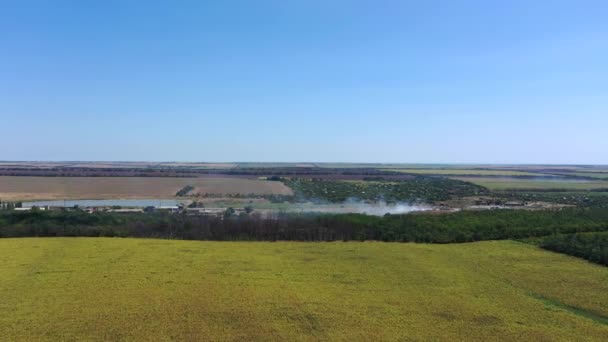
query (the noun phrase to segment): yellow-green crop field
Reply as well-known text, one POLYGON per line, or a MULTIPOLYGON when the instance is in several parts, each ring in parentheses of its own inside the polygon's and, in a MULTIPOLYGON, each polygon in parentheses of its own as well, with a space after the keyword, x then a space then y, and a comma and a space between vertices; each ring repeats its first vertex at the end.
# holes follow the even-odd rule
POLYGON ((588 177, 600 179, 608 179, 608 172, 575 172, 573 173, 562 173, 562 175, 571 176, 575 176, 588 177))
POLYGON ((587 190, 608 188, 608 181, 599 180, 578 180, 562 179, 558 180, 546 179, 524 179, 512 178, 468 177, 450 177, 452 178, 473 183, 487 188, 493 190, 515 190, 528 189, 549 190, 553 189, 576 190, 587 190))
POLYGON ((544 174, 519 171, 509 170, 498 170, 476 169, 386 169, 386 171, 400 172, 405 173, 417 174, 432 175, 468 175, 491 176, 542 176, 544 174))
POLYGON ((29 238, 25 239, 0 239, 0 335, 3 341, 78 340, 282 340, 290 341, 333 340, 355 341, 420 340, 606 341, 608 337, 608 269, 571 257, 542 250, 530 245, 510 241, 444 245, 435 245, 365 242, 313 243, 279 242, 213 242, 94 238, 29 238))

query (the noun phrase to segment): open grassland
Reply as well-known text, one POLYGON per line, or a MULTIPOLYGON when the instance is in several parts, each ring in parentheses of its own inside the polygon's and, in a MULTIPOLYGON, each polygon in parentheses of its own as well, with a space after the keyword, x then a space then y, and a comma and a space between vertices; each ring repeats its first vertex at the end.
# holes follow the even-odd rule
POLYGON ((214 242, 92 238, 0 239, 0 331, 4 340, 354 340, 524 340, 605 341, 608 334, 608 269, 572 257, 545 251, 531 245, 507 241, 449 245, 425 245, 369 242, 365 243, 290 243, 214 242))
POLYGON ((492 176, 539 176, 539 173, 524 172, 520 171, 504 170, 497 170, 475 169, 388 169, 385 171, 391 171, 398 172, 415 174, 434 175, 469 175, 492 176))
POLYGON ((540 178, 536 179, 504 178, 476 177, 454 177, 454 179, 473 183, 487 188, 491 190, 519 190, 527 189, 550 190, 554 189, 577 190, 608 189, 608 181, 594 180, 560 179, 544 179, 540 178))
POLYGON ((214 177, 182 178, 160 177, 36 177, 0 176, 0 200, 69 199, 162 198, 171 198, 181 189, 189 185, 195 187, 194 192, 222 194, 232 194, 236 193, 247 194, 271 194, 288 195, 292 193, 290 189, 282 183, 254 179, 214 177))
POLYGON ((594 171, 590 172, 581 172, 563 173, 559 173, 565 176, 586 177, 601 179, 607 179, 608 181, 608 172, 604 171, 594 171))

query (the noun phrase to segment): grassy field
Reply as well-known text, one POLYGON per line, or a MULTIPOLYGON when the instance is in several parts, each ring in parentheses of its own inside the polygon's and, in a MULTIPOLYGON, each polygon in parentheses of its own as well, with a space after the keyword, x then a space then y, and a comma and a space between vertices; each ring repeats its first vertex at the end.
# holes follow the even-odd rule
POLYGON ((4 340, 357 340, 565 340, 605 341, 608 334, 608 269, 571 257, 542 250, 530 245, 510 241, 447 245, 380 243, 240 243, 121 239, 57 238, 0 239, 0 331, 4 340))
POLYGON ((434 175, 469 175, 492 176, 538 176, 538 173, 534 173, 518 171, 506 170, 496 170, 474 169, 388 169, 385 171, 393 171, 398 172, 415 174, 434 175))
POLYGON ((603 181, 599 180, 595 181, 591 180, 571 180, 565 179, 561 180, 543 179, 526 179, 512 178, 468 177, 453 177, 456 179, 473 183, 487 188, 491 190, 532 189, 549 190, 553 189, 576 190, 587 190, 608 188, 608 181, 603 181))
POLYGON ((24 177, 0 176, 0 200, 68 199, 160 198, 172 198, 183 186, 192 185, 196 189, 192 192, 227 194, 239 193, 244 194, 292 194, 291 190, 281 182, 276 182, 253 179, 213 177, 183 178, 157 177, 24 177))
POLYGON ((561 174, 568 176, 573 176, 588 177, 600 179, 608 179, 608 172, 603 171, 603 172, 598 171, 596 172, 582 172, 564 173, 561 174))

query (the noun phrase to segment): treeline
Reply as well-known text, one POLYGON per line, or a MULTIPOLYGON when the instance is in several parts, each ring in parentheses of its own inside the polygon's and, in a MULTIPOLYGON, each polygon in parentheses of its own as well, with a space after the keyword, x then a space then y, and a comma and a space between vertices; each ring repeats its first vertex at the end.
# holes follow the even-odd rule
POLYGON ((177 197, 182 197, 188 195, 188 193, 195 189, 193 186, 189 185, 187 185, 178 191, 175 195, 177 197))
POLYGON ((262 217, 254 212, 250 214, 243 213, 237 216, 220 217, 162 213, 144 214, 95 213, 50 211, 19 212, 7 211, 0 213, 0 237, 57 236, 99 236, 144 237, 201 240, 247 240, 270 241, 282 240, 303 241, 367 240, 434 243, 458 243, 484 240, 519 239, 585 232, 608 231, 608 210, 594 209, 565 209, 557 211, 529 211, 511 210, 465 211, 438 215, 428 214, 388 215, 380 217, 357 214, 292 214, 282 213, 269 217, 262 217))
POLYGON ((592 262, 608 266, 608 232, 594 232, 590 233, 582 233, 562 235, 555 235, 541 239, 539 243, 540 247, 557 252, 583 258, 592 262))
POLYGON ((22 202, 19 201, 17 202, 4 201, 0 200, 0 210, 12 210, 16 208, 21 208, 22 206, 22 202))

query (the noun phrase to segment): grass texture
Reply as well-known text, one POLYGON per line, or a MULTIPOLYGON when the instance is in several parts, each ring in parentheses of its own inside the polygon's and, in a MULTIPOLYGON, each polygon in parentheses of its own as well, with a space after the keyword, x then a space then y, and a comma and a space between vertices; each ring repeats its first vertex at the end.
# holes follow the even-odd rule
POLYGON ((418 340, 568 340, 605 341, 608 336, 608 269, 571 257, 542 250, 532 245, 508 241, 447 245, 434 245, 367 242, 363 243, 213 242, 105 238, 25 238, 0 240, 0 333, 5 341, 38 340, 275 340, 298 341, 333 340, 363 341, 418 340))

